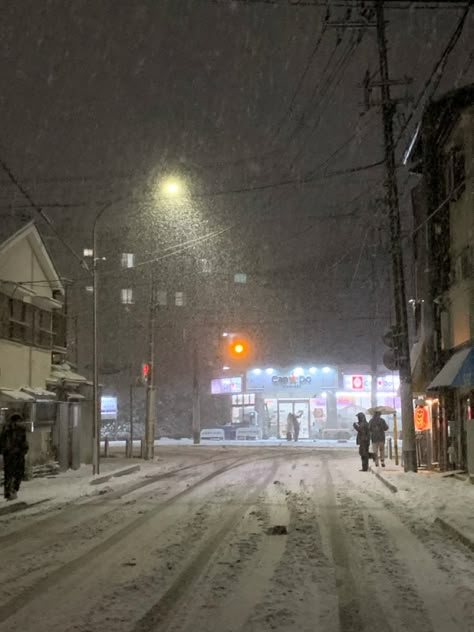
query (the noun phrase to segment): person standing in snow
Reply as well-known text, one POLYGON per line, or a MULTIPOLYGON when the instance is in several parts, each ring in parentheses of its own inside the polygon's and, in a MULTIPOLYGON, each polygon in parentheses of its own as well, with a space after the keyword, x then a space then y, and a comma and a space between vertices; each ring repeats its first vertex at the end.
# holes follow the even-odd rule
POLYGON ((364 413, 358 413, 357 416, 358 422, 354 422, 353 426, 357 433, 356 443, 359 447, 359 452, 362 463, 362 471, 368 471, 369 458, 370 438, 369 424, 364 413))
POLYGON ((369 422, 369 429, 375 455, 375 464, 378 468, 380 462, 383 468, 385 465, 385 432, 389 429, 385 419, 382 418, 380 411, 375 411, 374 415, 369 422))
POLYGON ((28 445, 26 437, 26 430, 22 424, 23 420, 22 416, 16 412, 10 414, 5 426, 0 434, 0 452, 3 456, 4 470, 4 495, 7 500, 15 500, 25 473, 25 457, 28 450, 28 445))

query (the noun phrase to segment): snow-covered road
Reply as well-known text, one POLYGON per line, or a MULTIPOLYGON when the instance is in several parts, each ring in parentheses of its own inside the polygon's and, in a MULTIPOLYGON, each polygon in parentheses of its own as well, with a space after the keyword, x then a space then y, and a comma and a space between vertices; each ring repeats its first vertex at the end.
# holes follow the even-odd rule
POLYGON ((401 494, 392 494, 374 475, 359 472, 359 461, 347 450, 285 448, 203 449, 201 463, 194 452, 186 470, 186 447, 168 452, 167 476, 162 476, 163 468, 148 468, 134 482, 93 497, 83 498, 47 513, 27 514, 14 520, 0 519, 0 576, 0 631, 70 632, 146 632, 150 631, 215 632, 300 631, 343 632, 449 632, 474 630, 474 554, 417 515, 401 494), (174 471, 172 461, 181 466, 174 471))

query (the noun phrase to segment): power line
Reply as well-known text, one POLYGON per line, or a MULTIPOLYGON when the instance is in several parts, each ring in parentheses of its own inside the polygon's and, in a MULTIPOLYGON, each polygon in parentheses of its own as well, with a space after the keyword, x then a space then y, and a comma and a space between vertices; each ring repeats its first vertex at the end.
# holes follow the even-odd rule
POLYGON ((42 208, 36 205, 26 188, 22 185, 11 169, 4 160, 0 156, 0 165, 11 181, 22 194, 29 203, 32 209, 34 209, 47 224, 59 240, 74 257, 80 262, 81 266, 87 269, 87 265, 84 260, 73 248, 69 243, 65 241, 59 233, 54 225, 49 218, 44 212, 42 208))
POLYGON ((326 22, 329 15, 329 9, 328 0, 326 4, 327 11, 325 19, 318 38, 307 60, 307 62, 301 75, 298 81, 294 92, 290 100, 290 102, 285 113, 281 118, 274 133, 274 138, 276 138, 280 132, 287 117, 291 118, 296 100, 314 60, 319 49, 324 35, 327 29, 327 25, 326 22))
POLYGON ((416 102, 398 135, 395 142, 395 146, 397 146, 415 114, 427 91, 433 80, 433 85, 429 93, 427 100, 431 100, 439 85, 448 59, 451 53, 455 47, 461 35, 470 10, 474 3, 474 0, 469 0, 464 7, 464 11, 457 25, 440 57, 435 64, 418 97, 416 102))

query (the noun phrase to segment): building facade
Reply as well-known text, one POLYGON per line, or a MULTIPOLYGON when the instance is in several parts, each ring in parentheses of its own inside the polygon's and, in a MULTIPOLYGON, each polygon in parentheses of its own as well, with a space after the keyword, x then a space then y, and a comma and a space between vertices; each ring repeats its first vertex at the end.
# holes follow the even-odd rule
POLYGON ((427 107, 419 127, 410 157, 411 170, 421 177, 412 194, 414 225, 413 235, 416 287, 412 301, 415 337, 412 360, 415 391, 420 403, 426 405, 432 425, 432 461, 444 471, 450 462, 453 467, 468 469, 474 475, 474 444, 471 435, 473 431, 474 379, 474 170, 474 85, 447 94, 427 107))

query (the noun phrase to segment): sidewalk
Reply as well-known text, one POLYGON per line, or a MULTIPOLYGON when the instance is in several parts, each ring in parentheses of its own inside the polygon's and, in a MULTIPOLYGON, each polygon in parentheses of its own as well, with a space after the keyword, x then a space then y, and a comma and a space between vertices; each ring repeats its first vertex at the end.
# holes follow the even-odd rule
POLYGON ((56 505, 60 505, 83 498, 99 495, 103 492, 104 488, 112 489, 146 475, 148 470, 157 466, 156 461, 146 463, 139 459, 129 459, 125 458, 110 458, 101 460, 100 476, 92 476, 92 465, 84 465, 78 470, 69 470, 60 474, 33 479, 22 483, 17 501, 6 501, 2 494, 0 498, 0 517, 28 509, 36 506, 42 510, 47 510, 56 505))
POLYGON ((402 467, 394 465, 393 461, 388 461, 385 468, 371 466, 371 471, 375 474, 394 492, 402 494, 404 504, 413 510, 417 517, 436 524, 449 535, 460 540, 474 552, 474 485, 468 480, 463 481, 447 474, 434 471, 421 470, 417 473, 405 473, 402 467))

